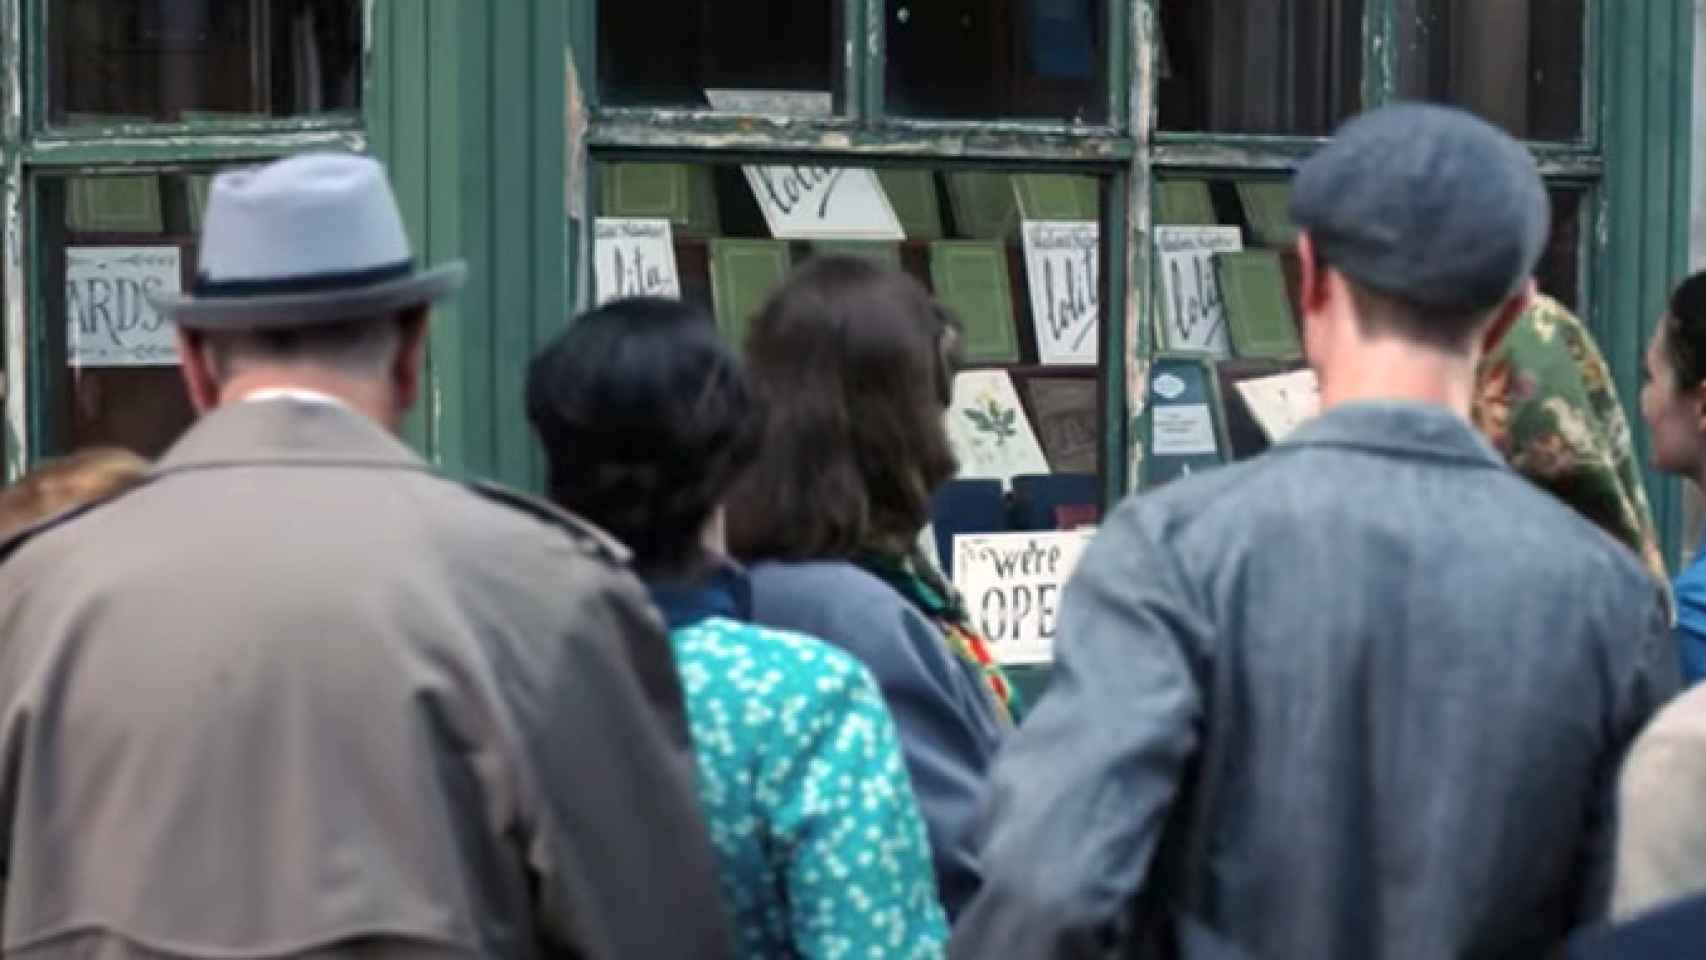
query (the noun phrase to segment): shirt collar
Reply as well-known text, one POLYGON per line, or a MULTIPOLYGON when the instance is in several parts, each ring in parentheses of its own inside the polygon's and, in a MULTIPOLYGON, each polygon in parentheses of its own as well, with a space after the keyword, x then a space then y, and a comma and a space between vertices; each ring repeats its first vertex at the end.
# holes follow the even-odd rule
POLYGON ((339 406, 347 406, 343 401, 329 394, 311 389, 295 387, 274 387, 254 390, 242 396, 239 401, 245 403, 290 400, 298 402, 339 406))
POLYGON ((714 617, 743 621, 751 620, 751 582, 745 571, 733 563, 725 561, 707 574, 688 581, 650 581, 647 585, 654 603, 664 616, 670 630, 674 630, 714 617))
POLYGON ((1340 405, 1321 414, 1286 438, 1278 447, 1341 446, 1418 457, 1453 460, 1473 465, 1504 469, 1505 461, 1467 420, 1445 407, 1406 401, 1367 401, 1340 405))

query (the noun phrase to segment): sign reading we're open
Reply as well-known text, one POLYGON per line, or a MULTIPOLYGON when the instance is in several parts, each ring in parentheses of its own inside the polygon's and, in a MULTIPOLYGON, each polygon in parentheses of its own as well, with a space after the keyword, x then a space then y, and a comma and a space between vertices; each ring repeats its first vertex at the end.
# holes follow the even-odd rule
POLYGON ((1003 664, 1046 664, 1052 662, 1061 594, 1091 537, 1090 530, 984 534, 963 534, 954 536, 954 582, 963 597, 969 615, 987 641, 994 656, 1003 664))

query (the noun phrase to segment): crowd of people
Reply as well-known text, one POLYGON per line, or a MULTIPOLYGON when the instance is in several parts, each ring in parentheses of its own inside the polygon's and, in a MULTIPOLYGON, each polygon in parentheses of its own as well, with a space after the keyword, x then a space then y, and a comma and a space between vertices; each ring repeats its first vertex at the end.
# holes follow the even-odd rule
MULTIPOLYGON (((907 273, 857 257, 814 257, 769 298, 737 349, 698 306, 667 299, 618 299, 574 319, 532 360, 526 411, 547 458, 545 498, 442 476, 395 437, 421 391, 428 310, 462 282, 462 265, 416 266, 382 167, 367 158, 315 153, 215 178, 192 290, 153 301, 177 326, 185 385, 200 420, 155 464, 100 449, 52 462, 0 494, 0 954, 32 958, 302 957, 1417 958, 1688 956, 1706 934, 1706 691, 1675 695, 1706 663, 1706 566, 1668 585, 1629 430, 1605 364, 1580 320, 1533 288, 1550 209, 1531 155, 1503 133, 1455 109, 1401 104, 1354 119, 1300 169, 1293 186, 1305 353, 1321 384, 1323 414, 1263 455, 1132 497, 1107 514, 1063 597, 1053 678, 1037 702, 1023 704, 950 585, 918 547, 934 494, 958 469, 942 422, 958 360, 959 321, 907 273)), ((1640 404, 1657 467, 1706 484, 1706 274, 1681 283, 1652 340, 1640 404)))

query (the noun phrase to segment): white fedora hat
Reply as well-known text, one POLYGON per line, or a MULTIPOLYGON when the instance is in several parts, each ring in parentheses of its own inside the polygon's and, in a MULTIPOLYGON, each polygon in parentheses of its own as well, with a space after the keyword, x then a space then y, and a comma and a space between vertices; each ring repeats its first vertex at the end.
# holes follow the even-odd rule
POLYGON ((318 153, 296 156, 255 168, 221 173, 212 182, 204 213, 196 280, 190 293, 149 295, 152 305, 179 325, 196 329, 236 331, 296 327, 379 314, 435 301, 456 291, 465 279, 465 265, 459 261, 426 270, 417 270, 390 184, 379 162, 351 154, 318 153))

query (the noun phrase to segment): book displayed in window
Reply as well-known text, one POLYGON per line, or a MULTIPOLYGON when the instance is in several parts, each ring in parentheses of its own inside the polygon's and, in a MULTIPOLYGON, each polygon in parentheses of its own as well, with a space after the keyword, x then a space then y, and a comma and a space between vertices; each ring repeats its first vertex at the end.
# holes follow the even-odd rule
POLYGON ((1060 375, 1029 372, 1015 372, 1014 377, 1051 470, 1058 473, 1095 474, 1101 438, 1098 383, 1093 370, 1077 375, 1060 375))
POLYGON ((964 325, 960 343, 963 360, 973 364, 1019 363, 1020 355, 1014 313, 1006 247, 999 243, 976 241, 939 241, 930 244, 930 271, 936 296, 954 311, 964 325))
POLYGON ((601 218, 594 222, 594 268, 597 301, 601 304, 619 298, 636 296, 679 297, 681 287, 669 221, 665 219, 601 218))
POLYGON ((1005 240, 1014 236, 1019 228, 1020 214, 1011 175, 1003 173, 967 172, 948 174, 946 178, 952 213, 960 237, 984 240, 1005 240))
POLYGON ((1230 345, 1220 279, 1215 264, 1215 256, 1243 250, 1240 229, 1233 226, 1158 226, 1155 230, 1157 286, 1161 309, 1156 312, 1163 327, 1161 341, 1166 350, 1202 352, 1217 356, 1228 356, 1230 345))
POLYGON ((916 240, 936 240, 944 237, 941 209, 936 187, 935 175, 929 170, 884 169, 877 172, 877 176, 907 237, 916 240))
POLYGON ((1146 406, 1147 448, 1143 463, 1144 487, 1152 487, 1220 465, 1226 458, 1219 421, 1217 388, 1209 360, 1203 357, 1162 355, 1155 359, 1149 374, 1149 401, 1146 406))
POLYGON ((1014 475, 1049 473, 1049 465, 1008 372, 1004 370, 974 370, 958 373, 954 380, 951 403, 945 415, 947 430, 953 450, 960 464, 960 478, 998 479, 1006 484, 1014 475))
POLYGON ((783 283, 791 266, 789 246, 786 242, 773 240, 718 239, 710 241, 710 270, 716 322, 726 341, 738 349, 744 343, 751 320, 762 307, 769 294, 783 283))
POLYGON ((601 180, 601 211, 605 216, 625 218, 661 218, 669 220, 675 233, 680 236, 707 237, 719 234, 720 228, 714 185, 710 168, 684 164, 624 163, 605 166, 601 180))
POLYGON ((1026 220, 1070 221, 1099 221, 1099 189, 1094 177, 1041 174, 1018 174, 1012 180, 1022 218, 1026 220))
POLYGON ((1158 183, 1155 216, 1157 225, 1215 225, 1217 221, 1207 182, 1193 180, 1165 180, 1158 183))
POLYGON ((1258 180, 1240 180, 1235 183, 1236 192, 1255 241, 1262 246, 1278 248, 1289 246, 1295 238, 1296 230, 1289 213, 1290 185, 1282 182, 1258 180))
POLYGON ((67 230, 80 233, 112 233, 157 234, 164 230, 159 177, 153 174, 75 178, 68 181, 67 230))
POLYGON ((1287 360, 1261 359, 1230 359, 1214 361, 1213 372, 1224 433, 1227 458, 1235 461, 1257 456, 1313 415, 1318 404, 1314 378, 1301 359, 1287 360))
POLYGON ((902 265, 900 244, 891 242, 871 241, 821 240, 810 243, 813 256, 823 256, 836 255, 866 258, 898 269, 902 265))
POLYGON ((1233 354, 1247 358, 1281 358, 1301 355, 1301 345, 1279 256, 1271 250, 1217 253, 1214 258, 1233 354))
POLYGON ((1095 364, 1098 354, 1100 329, 1099 274, 1100 246, 1098 225, 1093 221, 1024 221, 1023 244, 1038 359, 1043 364, 1095 364))

